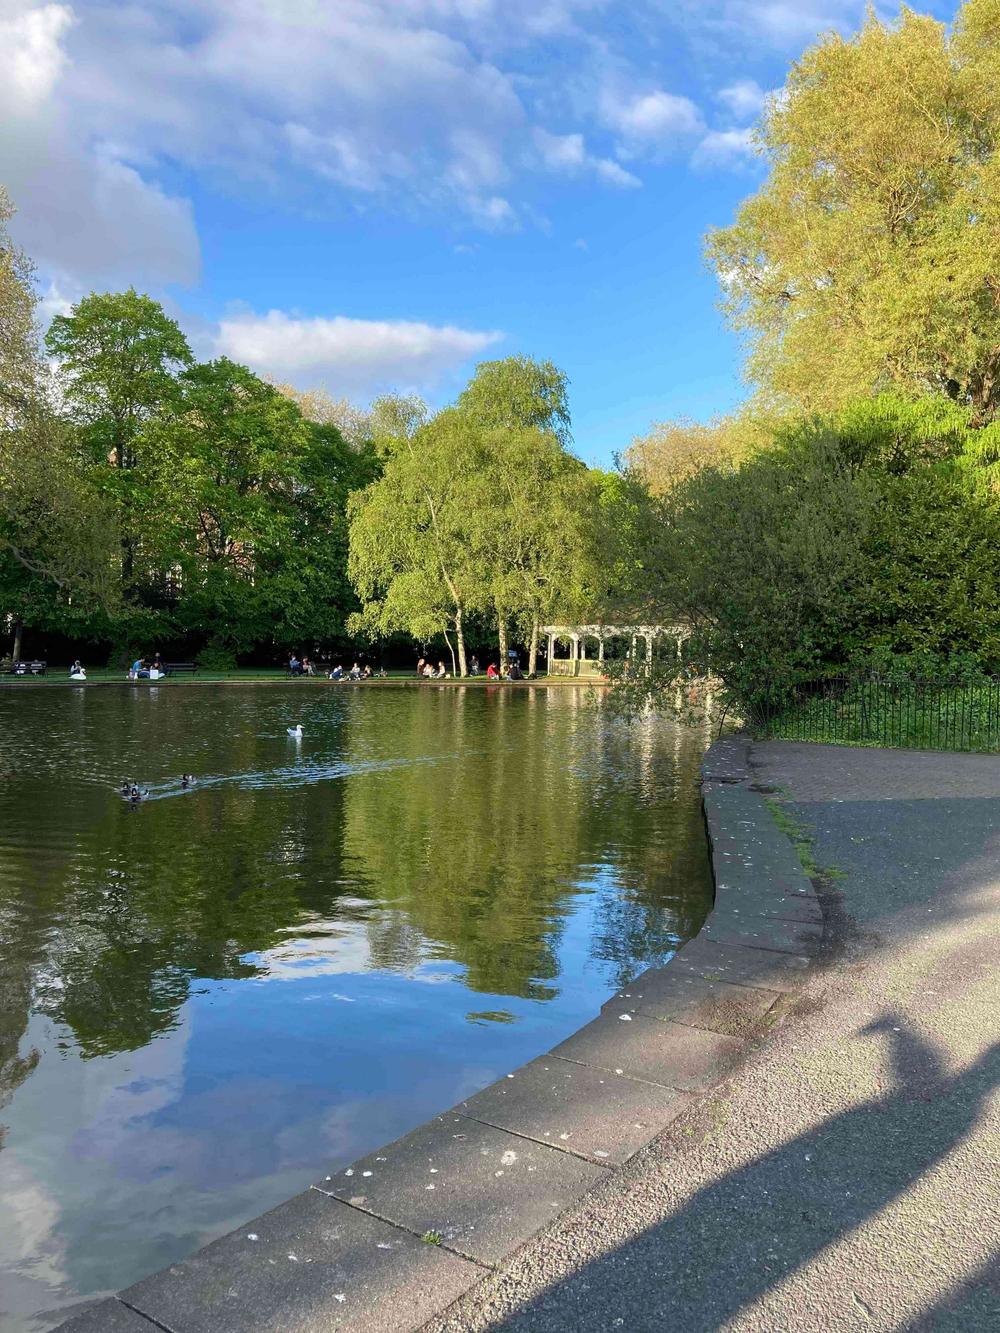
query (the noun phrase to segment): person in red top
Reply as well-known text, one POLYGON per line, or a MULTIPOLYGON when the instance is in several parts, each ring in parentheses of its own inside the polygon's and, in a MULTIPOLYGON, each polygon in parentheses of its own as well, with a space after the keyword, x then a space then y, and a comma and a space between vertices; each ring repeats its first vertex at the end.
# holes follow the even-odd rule
POLYGON ((499 673, 495 663, 491 662, 487 668, 486 677, 489 680, 494 680, 499 679, 499 673))

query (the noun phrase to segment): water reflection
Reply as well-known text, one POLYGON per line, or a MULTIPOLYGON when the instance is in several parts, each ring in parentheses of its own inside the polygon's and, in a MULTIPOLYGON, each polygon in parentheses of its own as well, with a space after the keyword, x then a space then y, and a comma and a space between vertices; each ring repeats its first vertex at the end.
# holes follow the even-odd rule
POLYGON ((11 1223, 0 1231, 0 1309, 7 1329, 49 1328, 72 1300, 130 1282, 303 1187, 322 1162, 342 1161, 391 1137, 559 1039, 593 1014, 612 987, 698 929, 707 903, 707 865, 695 784, 701 737, 656 724, 626 730, 576 691, 290 688, 27 692, 0 694, 0 765, 19 778, 0 789, 0 1185, 11 1223), (149 789, 151 798, 132 810, 114 794, 123 777, 149 789), (302 743, 288 740, 286 725, 303 722, 302 743), (196 787, 181 789, 181 772, 198 774, 196 787))

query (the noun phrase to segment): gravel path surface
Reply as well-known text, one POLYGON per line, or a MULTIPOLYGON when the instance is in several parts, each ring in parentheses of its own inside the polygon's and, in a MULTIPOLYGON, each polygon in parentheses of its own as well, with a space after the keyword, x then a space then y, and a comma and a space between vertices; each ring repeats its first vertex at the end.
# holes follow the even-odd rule
POLYGON ((778 789, 790 814, 813 833, 818 863, 839 868, 823 899, 824 915, 838 942, 834 955, 789 1004, 783 1019, 728 1083, 681 1115, 664 1134, 584 1198, 449 1311, 425 1327, 433 1333, 596 1331, 823 1330, 1000 1330, 1000 815, 1000 758, 770 743, 753 747, 752 764, 758 786, 778 789))

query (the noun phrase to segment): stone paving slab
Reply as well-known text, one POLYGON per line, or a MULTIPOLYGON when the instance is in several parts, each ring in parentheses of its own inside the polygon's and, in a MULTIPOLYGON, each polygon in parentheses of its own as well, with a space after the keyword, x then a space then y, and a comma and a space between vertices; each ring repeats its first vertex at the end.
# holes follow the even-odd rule
POLYGON ((482 1263, 494 1264, 555 1217, 604 1175, 604 1169, 581 1159, 450 1111, 348 1168, 318 1181, 315 1188, 419 1234, 438 1232, 449 1247, 482 1263))
POLYGON ((513 1078, 503 1078, 455 1108, 470 1117, 608 1165, 621 1163, 652 1139, 691 1102, 685 1093, 546 1055, 518 1069, 513 1078))
POLYGON ((157 1333, 157 1326, 116 1299, 103 1301, 60 1325, 60 1333, 157 1333))
POLYGON ((815 953, 821 946, 823 935, 822 926, 814 923, 792 922, 777 918, 736 911, 711 913, 698 938, 723 944, 733 944, 800 955, 815 953))
POLYGON ((780 996, 777 991, 706 980, 696 976, 679 976, 669 968, 653 969, 637 978, 604 1005, 602 1012, 617 1016, 622 1013, 639 1013, 658 1019, 667 1019, 735 1037, 746 1037, 754 1031, 780 996))
POLYGON ((668 966, 679 974, 698 976, 707 980, 725 981, 745 986, 754 986, 769 990, 795 992, 804 984, 812 960, 808 956, 782 953, 705 940, 699 936, 681 950, 668 966))
POLYGON ((746 1043, 736 1038, 642 1015, 634 1016, 603 1014, 552 1050, 553 1055, 595 1066, 683 1091, 702 1090, 717 1081, 743 1054, 746 1043))
POLYGON ((126 1290, 122 1298, 174 1333, 334 1333, 338 1330, 367 1333, 410 1333, 480 1278, 483 1272, 473 1264, 315 1190, 309 1190, 184 1260, 126 1290))

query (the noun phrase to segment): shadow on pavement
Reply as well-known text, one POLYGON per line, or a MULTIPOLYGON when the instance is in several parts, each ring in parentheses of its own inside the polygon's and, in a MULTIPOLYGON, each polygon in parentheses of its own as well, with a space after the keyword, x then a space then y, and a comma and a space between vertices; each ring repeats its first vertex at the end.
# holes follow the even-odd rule
MULTIPOLYGON (((554 1330, 608 1330, 619 1327, 638 1333, 675 1329, 690 1333, 720 1329, 832 1243, 888 1206, 947 1155, 975 1126, 986 1098, 1000 1082, 1000 1043, 993 1045, 977 1062, 952 1078, 945 1073, 937 1052, 890 1013, 867 1030, 883 1032, 889 1042, 896 1087, 886 1095, 857 1105, 705 1188, 665 1220, 552 1287, 495 1328, 526 1333, 554 1330)), ((958 1310, 984 1308, 983 1287, 973 1278, 966 1293, 942 1302, 942 1328, 980 1328, 974 1317, 962 1324, 958 1310)), ((867 1321, 860 1300, 856 1326, 867 1321)), ((921 1321, 913 1330, 939 1327, 921 1321)), ((995 1281, 986 1269, 981 1282, 995 1281)))

